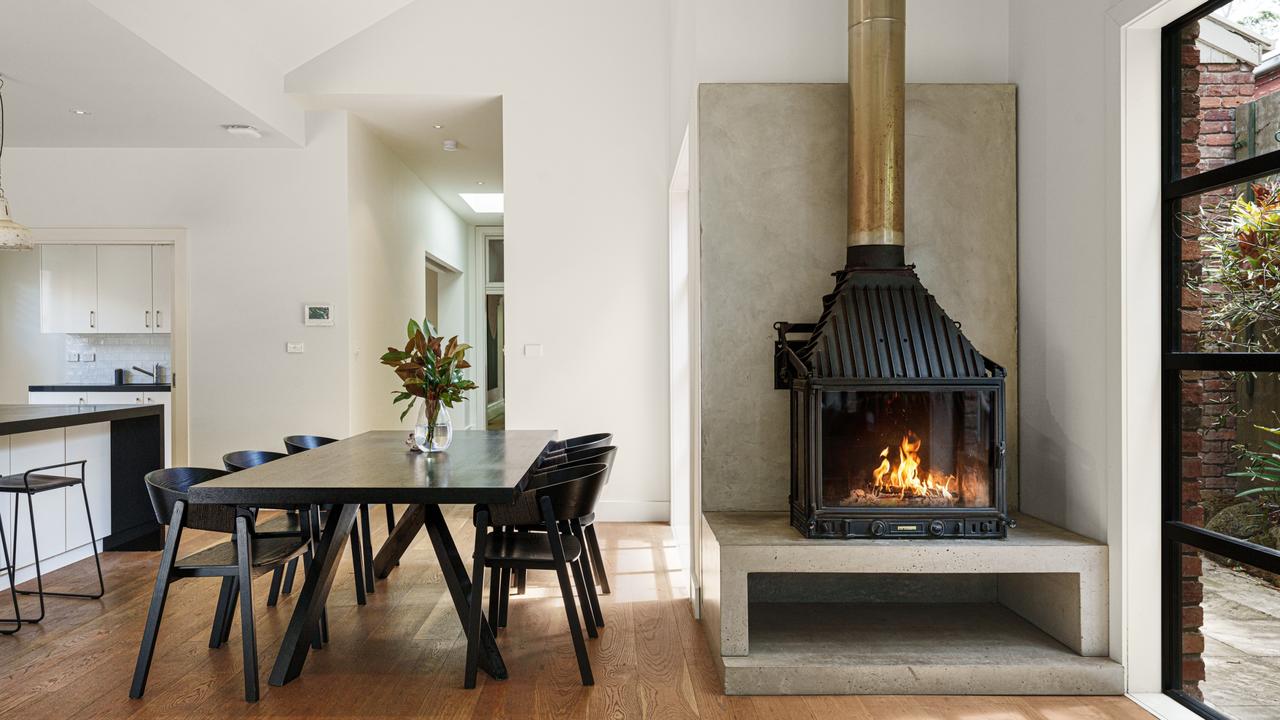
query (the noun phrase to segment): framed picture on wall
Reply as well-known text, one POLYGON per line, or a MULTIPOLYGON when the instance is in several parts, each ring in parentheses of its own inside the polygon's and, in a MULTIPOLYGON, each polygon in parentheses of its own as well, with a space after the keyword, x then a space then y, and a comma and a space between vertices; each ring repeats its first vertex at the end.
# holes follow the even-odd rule
POLYGON ((326 303, 308 303, 304 305, 304 326, 333 326, 334 324, 332 304, 326 303))

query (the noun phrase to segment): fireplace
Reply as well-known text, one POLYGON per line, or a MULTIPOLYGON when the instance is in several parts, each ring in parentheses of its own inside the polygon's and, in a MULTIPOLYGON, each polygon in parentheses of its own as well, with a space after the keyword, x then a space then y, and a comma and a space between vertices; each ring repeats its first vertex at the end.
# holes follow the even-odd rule
POLYGON ((903 229, 904 57, 904 0, 851 0, 849 33, 851 118, 847 266, 835 273, 836 289, 824 298, 818 323, 776 323, 775 387, 790 390, 791 524, 809 538, 894 537, 1004 538, 1010 525, 1005 494, 1005 370, 978 351, 905 262, 903 229))

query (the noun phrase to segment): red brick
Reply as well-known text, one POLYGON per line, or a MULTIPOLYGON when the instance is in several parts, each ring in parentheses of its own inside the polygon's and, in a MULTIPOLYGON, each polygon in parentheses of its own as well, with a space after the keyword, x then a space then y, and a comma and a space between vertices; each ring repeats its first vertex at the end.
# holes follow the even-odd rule
POLYGON ((1182 558, 1182 571, 1183 577, 1199 577, 1202 573, 1202 567, 1200 555, 1184 555, 1182 558))
MULTIPOLYGON (((1199 506, 1194 506, 1189 508, 1184 508, 1182 512, 1182 521, 1188 524, 1198 527, 1203 527, 1204 523, 1204 508, 1199 506)), ((1196 602, 1199 602, 1199 596, 1196 596, 1196 602)))
POLYGON ((1203 681, 1205 678, 1205 669, 1203 661, 1198 658, 1184 658, 1182 662, 1182 679, 1185 681, 1203 681))
POLYGON ((1199 654, 1203 652, 1205 643, 1203 635, 1196 633, 1184 633, 1182 643, 1182 652, 1185 654, 1199 654))
POLYGON ((1197 629, 1203 625, 1203 608, 1197 605, 1195 606, 1184 606, 1181 613, 1183 626, 1184 629, 1197 629))

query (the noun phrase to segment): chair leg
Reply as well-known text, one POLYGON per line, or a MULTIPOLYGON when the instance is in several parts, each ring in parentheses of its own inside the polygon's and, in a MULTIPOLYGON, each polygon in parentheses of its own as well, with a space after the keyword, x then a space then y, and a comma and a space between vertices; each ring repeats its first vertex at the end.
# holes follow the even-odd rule
POLYGON ((526 570, 523 568, 518 568, 514 570, 516 586, 516 594, 521 595, 526 595, 526 570))
POLYGON ((360 530, 358 524, 352 528, 350 535, 350 545, 355 583, 354 581, 356 600, 357 604, 362 606, 367 603, 364 578, 362 544, 360 530))
POLYGON ((20 631, 22 624, 20 610, 17 599, 17 593, 11 591, 16 588, 14 565, 16 558, 11 560, 8 549, 8 544, 3 526, 2 518, 0 518, 0 546, 3 550, 3 559, 5 563, 5 571, 9 580, 11 601, 13 605, 14 613, 13 619, 0 619, 0 622, 10 623, 15 626, 11 629, 0 630, 0 635, 10 635, 20 631))
MULTIPOLYGON (((288 564, 284 574, 283 584, 281 590, 283 594, 292 594, 294 579, 299 562, 299 558, 294 558, 288 564)), ((308 561, 310 556, 309 550, 306 554, 308 561)))
MULTIPOLYGON (((37 624, 45 618, 45 592, 43 587, 42 574, 35 524, 33 497, 29 492, 26 496, 28 506, 35 571, 35 577, 37 584, 37 590, 33 592, 28 590, 18 590, 15 586, 11 590, 12 594, 37 595, 39 599, 39 605, 40 611, 38 617, 31 619, 21 619, 21 623, 37 624)), ((14 527, 14 536, 15 560, 17 555, 17 515, 19 503, 15 497, 14 527)))
POLYGON ((586 583, 582 565, 580 561, 573 561, 569 563, 574 582, 576 586, 584 623, 589 637, 593 639, 598 638, 598 630, 594 618, 594 609, 589 595, 587 591, 586 583))
POLYGON ((604 621, 593 574, 594 568, 587 551, 587 543, 584 529, 576 518, 570 524, 574 537, 578 539, 582 546, 582 553, 579 562, 591 604, 592 620, 596 627, 604 627, 604 621))
POLYGON ((277 604, 282 582, 284 571, 284 567, 278 567, 273 570, 266 606, 271 607, 277 606, 277 604))
POLYGON ((233 580, 229 596, 229 600, 224 618, 222 622, 222 633, 221 642, 225 644, 229 639, 231 629, 240 592, 238 576, 233 580))
POLYGON ((501 576, 501 572, 499 568, 492 568, 490 581, 488 619, 495 634, 500 627, 501 576))
POLYGON ((394 508, 393 504, 387 503, 385 506, 388 533, 390 534, 393 530, 396 522, 394 508))
POLYGON ((227 611, 231 596, 234 590, 234 584, 235 578, 231 576, 225 576, 222 580, 210 635, 209 648, 219 648, 223 641, 224 624, 227 620, 227 611))
POLYGON ((482 631, 482 621, 481 604, 483 599, 484 555, 485 543, 487 538, 488 512, 482 509, 478 514, 475 525, 476 531, 473 558, 473 573, 471 579, 471 596, 469 602, 466 633, 468 642, 464 678, 464 688, 471 689, 475 687, 479 659, 480 639, 482 631))
POLYGON ((578 614, 569 580, 567 563, 562 561, 557 563, 556 572, 561 591, 567 618, 583 685, 593 685, 594 682, 589 659, 579 620, 578 614))
POLYGON ((248 530, 248 520, 240 516, 237 520, 237 536, 238 582, 241 598, 241 621, 245 695, 246 701, 253 702, 259 700, 259 687, 256 637, 253 612, 251 542, 248 530))
POLYGON ((369 507, 367 504, 360 506, 360 529, 362 534, 363 550, 362 560, 363 576, 367 594, 375 594, 374 559, 372 547, 371 526, 369 507))
POLYGON ((496 620, 497 626, 503 628, 507 627, 508 606, 510 591, 511 568, 507 567, 502 567, 500 587, 501 598, 498 615, 496 620))
POLYGON ((157 575, 129 695, 132 699, 142 698, 155 648, 158 632, 167 596, 176 554, 182 531, 182 520, 185 504, 180 502, 175 509, 169 528, 157 575))
POLYGON ((591 557, 594 574, 599 582, 601 594, 611 594, 610 587, 597 534, 593 523, 584 527, 584 532, 591 557))

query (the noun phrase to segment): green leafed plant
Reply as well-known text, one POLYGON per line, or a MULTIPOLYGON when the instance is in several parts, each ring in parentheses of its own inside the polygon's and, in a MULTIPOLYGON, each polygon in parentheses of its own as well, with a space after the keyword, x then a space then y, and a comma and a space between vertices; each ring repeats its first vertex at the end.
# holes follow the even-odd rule
POLYGON ((410 320, 407 327, 407 342, 402 350, 391 346, 381 358, 381 363, 392 367, 403 384, 403 390, 395 391, 393 404, 409 401, 400 417, 402 421, 420 399, 424 402, 428 428, 428 443, 434 436, 440 406, 452 408, 455 403, 466 401, 465 392, 479 386, 464 377, 462 370, 471 367, 465 359, 465 352, 472 347, 467 344, 459 344, 456 335, 445 343, 443 337, 436 336, 429 322, 410 320))
MULTIPOLYGON (((1273 504, 1280 504, 1280 442, 1273 440, 1263 440, 1269 451, 1261 451, 1249 449, 1242 449, 1241 458, 1248 467, 1244 471, 1229 473, 1231 477, 1247 478, 1262 485, 1238 492, 1236 497, 1262 496, 1273 504)), ((1271 428, 1255 426, 1260 430, 1280 438, 1280 428, 1271 428)))

